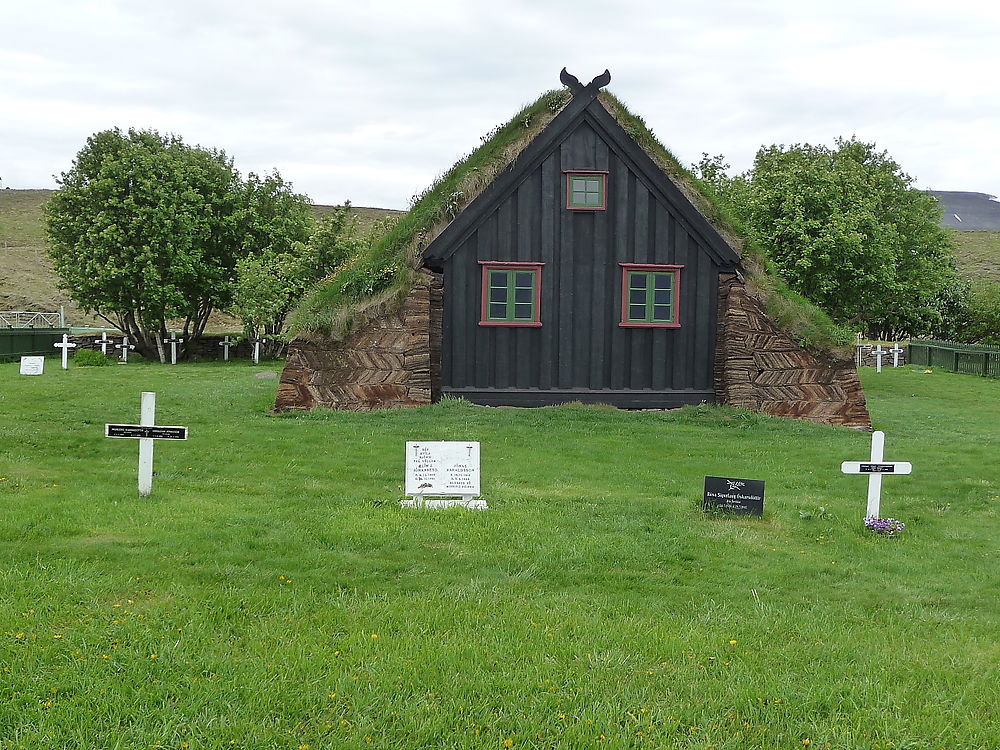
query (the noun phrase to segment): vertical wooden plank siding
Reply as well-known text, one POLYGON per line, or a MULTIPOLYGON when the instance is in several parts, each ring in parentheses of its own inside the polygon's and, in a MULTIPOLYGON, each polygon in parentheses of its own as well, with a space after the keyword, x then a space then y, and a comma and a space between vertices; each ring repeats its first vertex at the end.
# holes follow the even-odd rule
POLYGON ((543 404, 578 398, 628 406, 655 406, 712 400, 714 347, 719 266, 684 220, 632 166, 627 157, 582 119, 576 129, 550 152, 466 237, 444 264, 444 284, 442 390, 485 403, 543 404), (482 281, 480 261, 541 262, 540 327, 480 326, 482 281), (622 263, 682 264, 679 307, 680 329, 621 327, 622 263), (566 171, 606 172, 606 210, 570 210, 565 207, 566 171))

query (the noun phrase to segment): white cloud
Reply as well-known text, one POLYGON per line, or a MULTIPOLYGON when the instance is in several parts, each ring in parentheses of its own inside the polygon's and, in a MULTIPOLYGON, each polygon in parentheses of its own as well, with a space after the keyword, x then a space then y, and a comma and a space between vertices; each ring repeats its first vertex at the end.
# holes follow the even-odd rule
POLYGON ((994 143, 1000 120, 994 37, 1000 6, 963 0, 946 5, 928 0, 712 1, 695 4, 578 1, 485 3, 472 1, 346 3, 296 0, 279 4, 263 0, 182 0, 152 4, 110 0, 41 0, 4 10, 5 45, 0 55, 0 177, 11 187, 53 187, 51 176, 67 167, 90 133, 109 127, 146 127, 178 133, 188 142, 225 149, 245 172, 274 168, 317 201, 400 207, 461 155, 478 145, 480 136, 544 90, 558 86, 558 70, 565 65, 584 81, 610 67, 613 90, 638 112, 684 163, 705 153, 724 153, 737 170, 748 168, 759 145, 823 141, 855 134, 889 151, 920 183, 940 188, 996 193, 1000 162, 994 143))

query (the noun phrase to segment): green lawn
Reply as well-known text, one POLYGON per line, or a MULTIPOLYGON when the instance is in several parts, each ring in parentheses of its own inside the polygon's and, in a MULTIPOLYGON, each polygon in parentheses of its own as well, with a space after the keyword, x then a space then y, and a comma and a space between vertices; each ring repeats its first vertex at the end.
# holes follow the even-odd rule
POLYGON ((840 461, 866 459, 870 435, 710 407, 660 413, 573 406, 530 410, 480 408, 457 402, 394 412, 268 416, 277 381, 252 377, 264 368, 241 363, 61 369, 50 359, 44 377, 19 377, 16 363, 0 367, 0 748, 697 748, 997 748, 1000 695, 1000 598, 998 436, 1000 383, 969 376, 905 369, 863 373, 876 428, 886 431, 886 459, 912 461, 914 474, 884 479, 883 512, 909 524, 902 538, 877 538, 864 530, 865 478, 839 474, 840 461), (405 440, 480 440, 487 512, 400 509, 405 440), (137 498, 135 441, 104 439, 104 422, 136 422, 142 390, 158 392, 157 423, 190 426, 188 442, 157 442, 153 495, 137 498), (768 499, 762 520, 705 515, 697 508, 705 474, 765 479, 768 499))

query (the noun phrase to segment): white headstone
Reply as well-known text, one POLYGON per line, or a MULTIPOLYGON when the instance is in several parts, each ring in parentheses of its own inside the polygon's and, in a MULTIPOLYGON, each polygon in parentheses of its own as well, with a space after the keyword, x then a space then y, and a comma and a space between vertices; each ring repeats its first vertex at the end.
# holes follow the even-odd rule
POLYGON ((42 375, 44 368, 44 356, 22 356, 20 360, 20 375, 42 375))
POLYGON ((907 462, 883 462, 884 448, 884 432, 875 430, 872 434, 871 457, 869 462, 843 462, 841 468, 842 473, 849 474, 866 474, 869 478, 866 518, 879 518, 881 485, 882 476, 888 474, 910 474, 912 470, 911 464, 907 462))
POLYGON ((62 349, 62 354, 61 365, 64 370, 68 370, 68 350, 77 346, 77 344, 68 341, 68 334, 64 333, 60 344, 59 342, 53 344, 53 346, 62 349))
POLYGON ((430 441, 428 442, 406 442, 405 481, 405 494, 410 497, 401 504, 410 507, 446 507, 458 505, 476 509, 487 509, 486 502, 478 498, 480 494, 480 442, 430 441), (456 498, 425 500, 428 496, 439 498, 456 498))

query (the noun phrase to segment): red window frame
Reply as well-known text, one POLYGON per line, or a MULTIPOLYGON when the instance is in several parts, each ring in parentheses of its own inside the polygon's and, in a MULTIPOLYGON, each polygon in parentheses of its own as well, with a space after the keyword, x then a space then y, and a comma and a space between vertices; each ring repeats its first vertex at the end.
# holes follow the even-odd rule
POLYGON ((568 170, 564 172, 565 176, 565 206, 567 210, 598 211, 606 210, 607 206, 607 177, 609 173, 607 171, 591 170, 568 170), (600 205, 589 206, 571 205, 571 181, 572 177, 595 177, 593 176, 601 177, 601 195, 602 201, 600 205))
POLYGON ((630 328, 681 328, 680 313, 681 272, 684 266, 678 265, 620 263, 622 270, 621 297, 621 313, 619 327, 630 328), (673 304, 674 320, 670 322, 656 322, 632 321, 628 319, 629 290, 628 285, 630 272, 657 273, 670 273, 674 274, 673 304))
POLYGON ((518 262, 478 261, 482 268, 481 277, 481 289, 480 326, 501 327, 541 327, 542 323, 540 319, 542 269, 545 264, 540 262, 518 262), (488 318, 489 288, 489 272, 495 270, 534 271, 533 310, 533 320, 528 321, 510 320, 492 320, 488 318))

